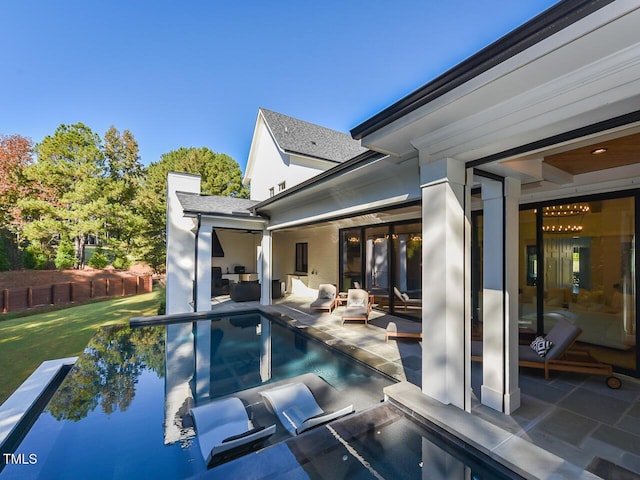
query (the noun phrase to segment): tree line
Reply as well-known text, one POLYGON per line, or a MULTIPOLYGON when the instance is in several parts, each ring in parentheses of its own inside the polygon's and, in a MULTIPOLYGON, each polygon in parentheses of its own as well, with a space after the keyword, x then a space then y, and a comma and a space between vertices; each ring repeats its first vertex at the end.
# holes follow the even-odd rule
POLYGON ((240 166, 228 155, 216 153, 208 148, 180 148, 161 155, 161 159, 146 166, 142 165, 137 140, 129 130, 119 131, 112 125, 102 138, 82 122, 71 125, 61 124, 53 134, 36 143, 21 134, 0 135, 0 271, 23 268, 48 269, 78 268, 88 264, 101 268, 111 263, 115 268, 127 268, 132 262, 143 261, 159 272, 164 268, 166 239, 166 177, 169 170, 202 175, 202 193, 248 198, 248 189, 241 184, 240 166), (89 259, 87 244, 93 245, 89 259))

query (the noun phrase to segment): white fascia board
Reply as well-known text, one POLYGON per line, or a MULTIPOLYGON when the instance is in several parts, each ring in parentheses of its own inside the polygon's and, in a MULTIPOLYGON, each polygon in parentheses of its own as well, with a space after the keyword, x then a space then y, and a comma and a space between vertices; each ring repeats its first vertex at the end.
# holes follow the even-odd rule
POLYGON ((613 192, 619 192, 627 190, 637 190, 640 186, 640 176, 638 176, 638 171, 637 166, 629 166, 614 170, 618 170, 616 177, 626 171, 629 176, 608 180, 606 175, 603 180, 603 173, 607 172, 606 170, 575 176, 573 184, 564 187, 556 188, 550 188, 547 182, 541 182, 528 185, 523 185, 520 198, 520 204, 527 204, 581 196, 601 194, 613 192))
MULTIPOLYGON (((523 83, 512 85, 510 89, 497 89, 492 95, 484 94, 491 85, 512 75, 525 67, 533 65, 548 55, 561 51, 569 45, 627 15, 636 15, 640 6, 636 0, 619 0, 586 17, 479 75, 474 78, 362 139, 362 145, 370 149, 400 156, 405 155, 413 150, 416 144, 424 145, 426 140, 421 138, 425 132, 433 132, 452 124, 470 114, 490 108, 494 103, 509 100, 517 95, 514 89, 525 92, 534 87, 540 75, 554 73, 553 69, 539 69, 537 73, 523 77, 522 82, 528 83, 530 87, 523 83)), ((569 58, 564 67, 571 61, 579 60, 569 58)), ((636 39, 635 34, 627 38, 636 39)), ((587 49, 583 54, 591 53, 587 49)))
POLYGON ((246 186, 251 183, 251 179, 255 162, 258 160, 256 159, 257 153, 257 146, 260 134, 259 126, 262 124, 266 124, 261 110, 259 108, 258 113, 255 125, 246 166, 245 171, 242 182, 246 186))
POLYGON ((338 164, 338 162, 333 161, 321 158, 309 156, 299 153, 288 151, 284 151, 285 154, 288 155, 291 163, 297 165, 327 170, 328 169, 338 164))
MULTIPOLYGON (((247 218, 247 219, 235 217, 201 215, 201 228, 205 227, 244 230, 263 230, 267 223, 266 219, 247 218)), ((193 221, 197 223, 197 218, 193 221)))
POLYGON ((278 224, 274 224, 267 227, 267 230, 277 230, 312 223, 327 221, 338 217, 347 216, 353 216, 360 215, 364 213, 370 213, 371 210, 388 207, 396 205, 402 205, 411 200, 407 194, 404 194, 378 201, 358 205, 338 210, 333 210, 320 214, 297 219, 278 224))
MULTIPOLYGON (((415 147, 435 157, 453 157, 465 160, 471 160, 539 139, 539 131, 550 130, 544 134, 549 136, 563 132, 551 129, 555 125, 577 119, 580 125, 589 114, 596 111, 602 106, 620 105, 620 115, 640 108, 640 43, 547 83, 487 109, 431 132, 412 142, 415 147)), ((597 122, 595 117, 590 123, 597 122)), ((617 115, 613 112, 606 115, 617 115)))

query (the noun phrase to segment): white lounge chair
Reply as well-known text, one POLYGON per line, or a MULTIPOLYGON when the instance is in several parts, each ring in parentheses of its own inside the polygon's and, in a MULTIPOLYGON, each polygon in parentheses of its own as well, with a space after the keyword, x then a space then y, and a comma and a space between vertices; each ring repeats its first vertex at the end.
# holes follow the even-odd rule
POLYGON ((310 310, 326 310, 330 313, 336 307, 337 291, 336 286, 331 284, 320 284, 318 291, 318 296, 316 300, 310 304, 310 310))
POLYGON ((311 428, 328 422, 353 412, 353 404, 333 412, 325 412, 317 403, 312 393, 304 383, 290 383, 260 392, 261 396, 265 399, 265 403, 269 410, 276 415, 282 424, 293 437, 311 428))
POLYGON ((244 452, 254 450, 265 440, 275 432, 276 428, 275 424, 268 427, 254 427, 247 414, 245 407, 241 400, 235 397, 212 401, 204 405, 191 408, 190 412, 193 419, 202 455, 208 468, 224 462, 244 452))
POLYGON ((371 305, 369 301, 369 295, 367 291, 360 289, 348 289, 347 296, 347 301, 346 308, 343 312, 342 317, 342 325, 348 320, 355 321, 364 321, 367 325, 369 315, 371 311, 371 305))

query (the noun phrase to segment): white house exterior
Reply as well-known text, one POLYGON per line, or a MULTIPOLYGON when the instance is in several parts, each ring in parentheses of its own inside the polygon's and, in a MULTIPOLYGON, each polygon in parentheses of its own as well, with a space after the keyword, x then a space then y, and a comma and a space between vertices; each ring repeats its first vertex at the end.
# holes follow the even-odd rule
MULTIPOLYGON (((195 208, 171 193, 180 177, 169 178, 169 225, 182 225, 180 216, 189 216, 196 269, 187 262, 173 258, 172 237, 178 233, 168 230, 168 277, 182 279, 182 295, 196 278, 196 310, 208 310, 206 272, 211 265, 211 229, 255 232, 255 244, 260 247, 261 303, 271 302, 271 281, 298 274, 311 289, 322 283, 334 283, 344 290, 356 280, 375 292, 381 308, 395 314, 412 316, 423 323, 422 393, 442 402, 470 410, 470 347, 472 335, 484 340, 482 403, 509 414, 520 406, 517 356, 519 339, 548 331, 553 313, 568 315, 582 327, 585 346, 625 373, 640 376, 637 343, 637 286, 640 267, 634 244, 640 228, 640 46, 640 1, 563 1, 352 130, 351 135, 367 149, 316 174, 308 162, 303 174, 293 173, 302 163, 269 129, 269 114, 260 111, 245 180, 257 189, 251 205, 223 211, 215 202, 195 208), (394 293, 394 286, 421 301, 420 308, 405 311, 394 293), (299 182, 269 196, 268 188, 281 180, 299 182)), ((199 195, 197 181, 192 180, 190 195, 199 195)))
POLYGON ((258 114, 246 168, 243 184, 251 187, 251 200, 264 200, 273 196, 363 152, 363 148, 346 134, 315 125, 272 111, 260 108, 258 114))

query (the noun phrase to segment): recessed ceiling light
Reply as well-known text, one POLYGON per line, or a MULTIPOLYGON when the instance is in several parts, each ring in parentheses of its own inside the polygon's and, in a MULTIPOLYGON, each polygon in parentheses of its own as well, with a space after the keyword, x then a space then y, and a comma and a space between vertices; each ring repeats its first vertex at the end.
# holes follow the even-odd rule
POLYGON ((595 149, 590 152, 591 154, 596 155, 602 154, 608 151, 608 148, 601 147, 595 149))

